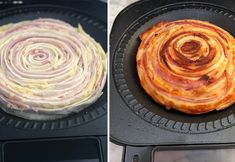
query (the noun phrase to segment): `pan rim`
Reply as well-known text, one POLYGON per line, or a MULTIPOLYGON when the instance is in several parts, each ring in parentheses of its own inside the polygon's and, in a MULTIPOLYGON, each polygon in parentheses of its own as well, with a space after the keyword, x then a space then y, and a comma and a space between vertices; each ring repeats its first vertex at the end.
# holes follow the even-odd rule
MULTIPOLYGON (((165 9, 169 7, 173 7, 177 8, 172 10, 180 10, 176 7, 184 6, 186 9, 190 9, 189 6, 191 5, 194 9, 198 7, 213 8, 217 10, 230 13, 231 14, 225 15, 231 19, 235 20, 234 16, 234 12, 224 7, 219 6, 214 4, 198 2, 186 2, 188 3, 182 2, 177 3, 163 6, 159 8, 155 8, 154 10, 149 11, 142 15, 128 26, 121 34, 118 38, 115 46, 112 53, 111 58, 112 67, 111 72, 111 76, 113 80, 115 85, 114 86, 116 89, 119 95, 129 109, 136 115, 147 122, 153 125, 166 130, 179 133, 188 134, 201 134, 205 133, 214 132, 228 128, 234 125, 234 121, 231 125, 229 118, 234 118, 234 114, 224 117, 218 120, 213 120, 209 129, 207 125, 209 122, 186 123, 175 121, 159 116, 158 115, 159 121, 167 119, 161 123, 154 123, 144 116, 143 117, 143 113, 136 112, 136 111, 133 107, 129 105, 128 101, 123 97, 122 90, 120 90, 120 81, 117 81, 122 79, 123 83, 123 86, 128 86, 127 82, 125 78, 125 72, 120 72, 122 69, 123 71, 125 65, 122 65, 115 61, 118 54, 123 55, 118 58, 121 59, 119 60, 124 59, 125 55, 126 45, 125 48, 123 44, 128 44, 129 41, 131 36, 135 33, 137 29, 134 31, 132 31, 137 22, 138 24, 140 19, 156 11, 157 10, 165 9), (172 121, 181 125, 180 130, 178 129, 170 129, 165 125, 172 121), (229 124, 224 126, 222 120, 226 120, 229 124), (122 66, 122 68, 119 68, 119 73, 115 71, 117 71, 118 66, 122 66), (183 128, 185 124, 189 127, 185 129, 183 128), (203 130, 198 130, 202 128, 198 125, 204 125, 202 129, 203 130), (119 50, 120 48, 124 48, 124 50, 120 51, 119 50), (125 43, 121 42, 125 41, 125 43)), ((141 104, 140 103, 134 96, 132 92, 128 93, 128 94, 130 98, 132 97, 137 101, 132 101, 142 106, 143 110, 147 111, 147 113, 153 113, 150 111, 141 104)), ((167 10, 168 11, 158 14, 160 15, 171 11, 167 10)), ((143 20, 144 23, 148 22, 148 21, 152 20, 147 18, 146 22, 143 20)), ((142 25, 137 25, 138 27, 139 29, 143 24, 142 25)), ((125 90, 127 91, 127 89, 130 91, 129 87, 125 90)), ((132 5, 128 7, 126 8, 131 8, 132 5)), ((120 13, 117 17, 121 15, 120 13)), ((121 63, 125 64, 125 62, 121 63)))
MULTIPOLYGON (((66 117, 60 119, 54 120, 44 120, 40 121, 36 120, 29 120, 18 117, 7 113, 0 109, 0 124, 5 126, 10 127, 21 130, 40 130, 44 131, 53 130, 62 130, 82 125, 87 124, 104 116, 107 114, 107 101, 101 101, 102 104, 94 106, 100 100, 106 100, 107 90, 107 80, 103 89, 104 94, 94 103, 82 111, 82 115, 78 113, 76 114, 71 114, 66 117)), ((13 16, 20 12, 20 13, 37 12, 38 10, 44 12, 43 8, 47 10, 45 11, 51 13, 56 13, 55 10, 57 11, 61 9, 68 14, 67 16, 72 13, 76 15, 82 15, 82 17, 88 17, 87 21, 91 19, 94 21, 90 24, 97 27, 102 26, 99 29, 101 33, 105 33, 107 30, 106 24, 108 24, 102 20, 98 17, 73 8, 59 5, 47 4, 28 4, 26 5, 16 6, 5 9, 0 11, 0 19, 3 19, 7 17, 13 16)), ((76 21, 83 21, 81 18, 76 21)), ((103 47, 106 52, 108 50, 103 47)), ((105 39, 106 35, 104 34, 105 39)))

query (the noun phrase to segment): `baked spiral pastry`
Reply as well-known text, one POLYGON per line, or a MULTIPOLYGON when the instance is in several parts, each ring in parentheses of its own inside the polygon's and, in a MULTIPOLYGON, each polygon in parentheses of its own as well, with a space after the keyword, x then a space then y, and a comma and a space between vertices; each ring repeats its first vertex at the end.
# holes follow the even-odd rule
POLYGON ((147 93, 157 102, 163 105, 168 109, 175 109, 182 112, 190 114, 201 114, 216 110, 221 110, 228 107, 233 104, 235 100, 234 84, 235 68, 235 40, 228 32, 217 26, 205 21, 193 20, 188 19, 169 22, 161 22, 155 25, 140 36, 141 42, 136 57, 138 74, 142 86, 147 93))
POLYGON ((62 21, 53 19, 48 19, 44 18, 31 21, 25 21, 0 27, 0 94, 1 108, 7 112, 27 119, 42 120, 47 120, 61 118, 73 112, 78 112, 95 102, 102 94, 102 90, 106 81, 106 55, 100 44, 83 31, 82 27, 75 28, 68 24, 62 21))

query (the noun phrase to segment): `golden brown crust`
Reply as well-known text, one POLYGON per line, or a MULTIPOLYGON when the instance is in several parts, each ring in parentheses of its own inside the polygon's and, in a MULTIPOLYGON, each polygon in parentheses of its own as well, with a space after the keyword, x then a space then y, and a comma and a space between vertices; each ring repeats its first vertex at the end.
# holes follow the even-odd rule
POLYGON ((138 74, 142 86, 149 95, 157 102, 163 105, 168 109, 172 108, 189 114, 201 114, 216 110, 220 110, 228 107, 234 103, 235 99, 235 93, 234 89, 235 85, 234 79, 235 73, 235 40, 228 32, 206 21, 192 20, 187 19, 170 22, 160 22, 149 29, 140 36, 141 42, 136 57, 138 74))

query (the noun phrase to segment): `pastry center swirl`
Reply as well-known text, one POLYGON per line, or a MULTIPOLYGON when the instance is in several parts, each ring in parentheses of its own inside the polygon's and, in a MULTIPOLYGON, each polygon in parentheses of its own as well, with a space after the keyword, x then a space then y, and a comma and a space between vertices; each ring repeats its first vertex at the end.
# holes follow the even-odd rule
POLYGON ((64 22, 53 19, 37 19, 37 20, 21 22, 2 27, 0 31, 0 88, 0 101, 4 102, 11 108, 23 110, 28 109, 38 111, 45 111, 44 113, 55 111, 60 114, 67 114, 74 111, 76 112, 88 106, 97 100, 102 94, 102 90, 104 86, 106 78, 106 57, 104 51, 100 45, 84 31, 81 27, 75 28, 64 22))
POLYGON ((194 20, 180 20, 172 22, 160 22, 145 32, 140 36, 141 42, 136 57, 138 74, 142 85, 146 92, 151 95, 154 100, 168 108, 173 108, 188 113, 199 114, 211 111, 215 109, 219 110, 227 107, 235 102, 235 93, 234 89, 235 85, 234 79, 235 73, 235 39, 227 32, 219 27, 204 21, 194 20))

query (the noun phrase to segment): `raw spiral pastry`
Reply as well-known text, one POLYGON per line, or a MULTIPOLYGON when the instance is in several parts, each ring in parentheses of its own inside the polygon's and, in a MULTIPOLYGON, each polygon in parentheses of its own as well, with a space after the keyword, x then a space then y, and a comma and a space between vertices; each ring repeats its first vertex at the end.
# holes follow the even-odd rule
POLYGON ((234 82, 235 70, 235 60, 234 56, 235 52, 235 40, 228 32, 217 26, 205 21, 193 20, 188 19, 169 22, 161 22, 155 25, 140 36, 141 42, 136 57, 138 74, 140 79, 141 84, 145 91, 157 102, 163 105, 168 109, 175 109, 182 112, 190 114, 200 114, 209 112, 215 110, 220 110, 228 107, 235 102, 234 82))
POLYGON ((78 112, 95 102, 102 94, 102 90, 106 81, 106 55, 100 44, 83 31, 81 27, 75 28, 65 22, 55 19, 43 18, 30 21, 25 21, 13 24, 1 26, 0 31, 0 100, 2 103, 1 108, 7 112, 27 119, 42 120, 49 120, 63 117, 73 112, 78 112))

